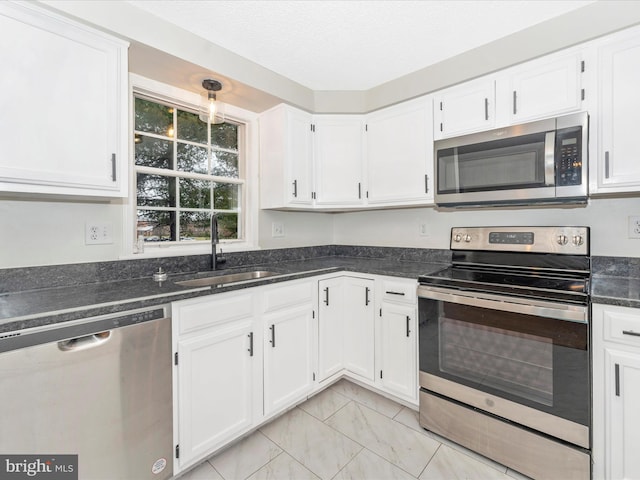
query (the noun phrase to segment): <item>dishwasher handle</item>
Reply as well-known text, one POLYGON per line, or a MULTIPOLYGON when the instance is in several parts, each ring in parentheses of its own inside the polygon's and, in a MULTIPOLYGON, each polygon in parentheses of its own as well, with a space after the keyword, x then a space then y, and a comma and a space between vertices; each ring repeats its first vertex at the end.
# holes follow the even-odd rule
POLYGON ((58 342, 58 349, 64 352, 79 351, 97 347, 107 342, 111 337, 112 331, 104 331, 97 333, 58 342))

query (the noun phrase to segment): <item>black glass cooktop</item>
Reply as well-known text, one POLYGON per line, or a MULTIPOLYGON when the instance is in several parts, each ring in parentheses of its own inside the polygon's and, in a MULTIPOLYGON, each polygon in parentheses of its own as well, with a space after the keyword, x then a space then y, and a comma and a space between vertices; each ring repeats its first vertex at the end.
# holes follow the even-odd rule
POLYGON ((456 289, 519 296, 524 297, 566 301, 586 304, 589 290, 588 275, 581 275, 574 272, 545 272, 517 270, 466 267, 454 266, 432 274, 420 276, 418 281, 422 284, 456 289))

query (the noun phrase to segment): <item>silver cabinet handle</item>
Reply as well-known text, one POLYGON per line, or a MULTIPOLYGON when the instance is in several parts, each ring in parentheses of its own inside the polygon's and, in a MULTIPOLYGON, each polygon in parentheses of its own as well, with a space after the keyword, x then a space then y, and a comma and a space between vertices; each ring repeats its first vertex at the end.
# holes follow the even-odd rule
POLYGON ((604 166, 605 172, 605 178, 607 178, 608 179, 610 175, 610 155, 609 151, 605 151, 605 168, 604 166))
POLYGON ((272 348, 275 348, 275 324, 272 324, 270 328, 271 332, 271 338, 270 343, 272 344, 272 348))
POLYGON ((248 334, 249 340, 249 348, 248 350, 251 357, 254 355, 253 344, 253 332, 251 332, 248 334))
POLYGON ((368 306, 370 302, 369 298, 369 294, 370 290, 367 286, 365 289, 365 306, 368 306))
POLYGON ((116 154, 114 153, 113 152, 111 157, 112 171, 112 181, 115 182, 117 178, 116 163, 116 154))
POLYGON ((361 199, 361 184, 359 181, 358 186, 358 199, 361 199))
POLYGON ((516 115, 517 113, 517 93, 514 89, 513 94, 513 114, 516 115))
POLYGON ((627 330, 623 330, 622 333, 625 335, 635 336, 640 337, 640 333, 632 331, 627 330))
POLYGON ((428 178, 428 174, 425 174, 425 193, 429 193, 428 178))
POLYGON ((387 294, 393 295, 404 296, 405 294, 404 292, 388 291, 384 292, 387 294))
POLYGON ((324 289, 325 293, 325 298, 324 302, 328 307, 329 305, 329 287, 327 287, 324 289))
POLYGON ((410 322, 411 320, 409 316, 406 316, 406 337, 410 337, 410 322))
POLYGON ((486 96, 484 100, 485 114, 485 120, 489 121, 488 120, 489 118, 488 105, 488 99, 486 96))
POLYGON ((620 395, 620 371, 619 364, 615 364, 615 395, 619 397, 620 395))
POLYGON ((297 198, 297 180, 294 180, 293 183, 293 197, 296 198, 297 198))

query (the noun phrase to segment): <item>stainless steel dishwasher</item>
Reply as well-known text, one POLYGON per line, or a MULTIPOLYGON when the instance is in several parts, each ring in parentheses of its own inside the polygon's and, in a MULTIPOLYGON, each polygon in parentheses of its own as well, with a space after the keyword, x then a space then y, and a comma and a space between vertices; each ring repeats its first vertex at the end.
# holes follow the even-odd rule
POLYGON ((172 407, 171 324, 169 306, 159 306, 44 327, 33 328, 0 335, 0 454, 78 454, 78 479, 163 480, 172 477, 172 407))

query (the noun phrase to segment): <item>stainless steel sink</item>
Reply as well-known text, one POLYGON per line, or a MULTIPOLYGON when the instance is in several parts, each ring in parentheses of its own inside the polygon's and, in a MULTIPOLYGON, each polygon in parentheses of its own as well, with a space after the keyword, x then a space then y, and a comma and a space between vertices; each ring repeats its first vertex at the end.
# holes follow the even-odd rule
POLYGON ((218 286, 228 284, 260 279, 281 274, 275 272, 258 270, 256 271, 245 272, 201 278, 175 282, 179 285, 192 287, 211 286, 218 286))

